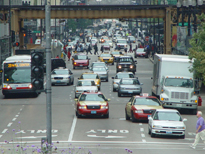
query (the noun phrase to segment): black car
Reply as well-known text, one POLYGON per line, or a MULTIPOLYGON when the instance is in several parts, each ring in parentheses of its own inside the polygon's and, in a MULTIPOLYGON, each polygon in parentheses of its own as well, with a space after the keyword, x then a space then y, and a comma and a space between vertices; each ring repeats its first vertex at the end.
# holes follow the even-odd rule
MULTIPOLYGON (((61 67, 66 68, 66 64, 64 60, 60 58, 51 58, 51 71, 52 71, 57 68, 61 67)), ((46 59, 44 59, 44 72, 46 72, 46 59)))
POLYGON ((135 74, 137 66, 136 67, 137 62, 138 61, 134 60, 132 56, 122 56, 117 59, 116 70, 117 74, 119 72, 125 71, 129 72, 133 72, 133 74, 135 74))

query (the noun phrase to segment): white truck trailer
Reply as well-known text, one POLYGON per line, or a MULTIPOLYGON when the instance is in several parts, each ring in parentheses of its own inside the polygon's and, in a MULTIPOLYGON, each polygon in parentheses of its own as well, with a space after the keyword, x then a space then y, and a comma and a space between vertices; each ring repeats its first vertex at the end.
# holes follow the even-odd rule
POLYGON ((189 71, 192 67, 193 61, 192 61, 187 57, 189 56, 177 55, 172 55, 156 54, 154 57, 153 81, 152 91, 152 95, 156 96, 160 99, 163 104, 164 108, 169 108, 182 109, 189 110, 193 113, 191 114, 196 114, 198 105, 198 97, 195 95, 194 90, 195 81, 194 78, 194 73, 189 71))

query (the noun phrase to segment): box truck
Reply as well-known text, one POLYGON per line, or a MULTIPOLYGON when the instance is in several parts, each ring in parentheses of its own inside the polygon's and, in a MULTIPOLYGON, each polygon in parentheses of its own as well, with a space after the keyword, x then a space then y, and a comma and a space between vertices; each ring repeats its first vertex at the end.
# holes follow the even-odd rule
POLYGON ((191 70, 194 61, 189 59, 188 56, 178 55, 174 55, 156 54, 154 57, 153 81, 152 91, 152 95, 156 96, 160 99, 163 104, 164 108, 169 108, 182 109, 189 110, 194 114, 196 114, 198 105, 198 98, 195 94, 194 84, 195 86, 194 73, 189 71, 191 70))

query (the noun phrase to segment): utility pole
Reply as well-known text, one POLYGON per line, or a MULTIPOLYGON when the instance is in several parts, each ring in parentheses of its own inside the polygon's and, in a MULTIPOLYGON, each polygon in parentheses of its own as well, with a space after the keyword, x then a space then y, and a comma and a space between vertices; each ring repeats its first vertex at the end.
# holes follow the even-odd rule
POLYGON ((52 128, 52 114, 51 95, 51 27, 50 29, 51 25, 50 26, 51 22, 51 0, 45 0, 45 12, 46 30, 46 91, 46 106, 47 124, 47 137, 48 149, 48 153, 51 154, 52 152, 52 136, 51 132, 52 128))
POLYGON ((9 0, 9 20, 8 18, 9 22, 9 47, 8 45, 9 49, 9 56, 13 55, 13 53, 11 53, 11 0, 9 0))

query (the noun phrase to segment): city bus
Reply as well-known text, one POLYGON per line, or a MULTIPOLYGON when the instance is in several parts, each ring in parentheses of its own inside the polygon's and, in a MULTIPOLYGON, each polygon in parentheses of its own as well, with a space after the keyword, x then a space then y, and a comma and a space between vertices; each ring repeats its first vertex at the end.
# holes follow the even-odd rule
POLYGON ((14 94, 26 94, 24 95, 30 94, 34 95, 36 98, 38 95, 38 94, 34 89, 31 83, 31 56, 29 55, 16 55, 6 58, 4 62, 3 60, 2 68, 1 73, 2 71, 2 94, 6 97, 8 97, 14 94))

